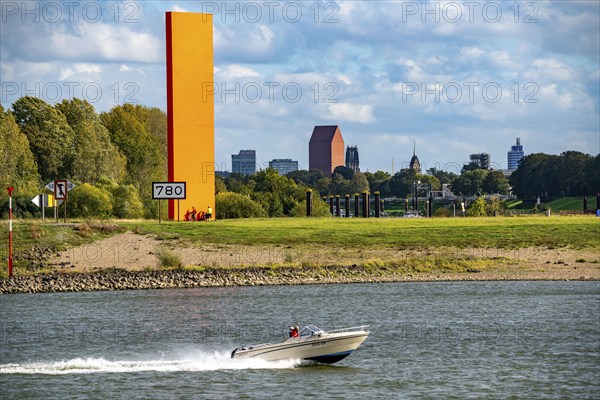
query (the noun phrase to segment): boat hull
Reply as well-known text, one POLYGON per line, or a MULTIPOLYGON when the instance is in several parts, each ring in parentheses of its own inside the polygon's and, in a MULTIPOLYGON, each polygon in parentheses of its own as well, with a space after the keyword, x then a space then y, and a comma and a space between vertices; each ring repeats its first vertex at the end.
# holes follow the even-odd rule
POLYGON ((324 333, 318 336, 307 338, 290 339, 283 343, 271 345, 261 345, 244 349, 236 349, 232 354, 232 358, 258 358, 271 361, 286 359, 294 359, 309 360, 329 364, 337 362, 351 354, 355 350, 365 341, 369 334, 368 331, 359 332, 330 334, 324 333))

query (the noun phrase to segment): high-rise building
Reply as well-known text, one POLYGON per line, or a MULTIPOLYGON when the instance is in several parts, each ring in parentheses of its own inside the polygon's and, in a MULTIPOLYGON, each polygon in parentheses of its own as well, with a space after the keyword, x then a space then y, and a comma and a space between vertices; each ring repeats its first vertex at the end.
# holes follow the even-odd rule
POLYGON ((255 150, 240 150, 238 155, 232 154, 232 173, 235 173, 245 175, 250 175, 256 173, 256 154, 255 150))
POLYGON ((359 163, 359 155, 358 151, 357 146, 347 146, 346 151, 345 163, 346 167, 351 169, 355 172, 360 172, 359 163))
POLYGON ((511 150, 507 152, 508 166, 508 170, 517 170, 519 163, 524 156, 523 147, 520 142, 520 138, 516 138, 516 145, 511 146, 511 150))
POLYGON ((478 164, 480 168, 485 169, 490 169, 491 165, 491 158, 490 154, 486 153, 480 153, 476 154, 471 154, 470 157, 470 162, 478 164))
POLYGON ((329 177, 333 171, 337 166, 344 166, 344 141, 338 125, 332 126, 315 126, 309 142, 309 169, 314 169, 319 170, 329 177))
POLYGON ((269 168, 275 169, 281 175, 285 175, 291 172, 298 171, 298 161, 294 161, 290 159, 274 159, 271 161, 269 161, 269 168))

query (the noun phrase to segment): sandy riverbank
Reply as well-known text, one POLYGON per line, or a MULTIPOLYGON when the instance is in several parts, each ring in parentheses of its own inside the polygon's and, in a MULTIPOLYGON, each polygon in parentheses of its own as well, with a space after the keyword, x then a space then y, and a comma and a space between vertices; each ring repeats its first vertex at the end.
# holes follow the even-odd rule
POLYGON ((51 273, 17 276, 11 279, 0 280, 0 293, 56 292, 197 287, 375 282, 519 280, 600 280, 600 259, 594 251, 586 250, 536 248, 514 249, 473 248, 403 249, 384 248, 366 249, 331 249, 327 247, 257 246, 207 245, 191 246, 175 241, 156 240, 153 236, 126 232, 91 244, 70 249, 49 258, 46 263, 51 273), (187 268, 162 269, 157 254, 166 250, 176 255, 187 268))

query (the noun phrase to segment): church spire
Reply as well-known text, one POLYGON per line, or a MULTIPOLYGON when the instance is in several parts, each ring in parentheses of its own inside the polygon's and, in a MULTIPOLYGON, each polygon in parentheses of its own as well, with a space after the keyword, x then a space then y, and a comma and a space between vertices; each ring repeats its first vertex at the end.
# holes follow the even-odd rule
POLYGON ((414 143, 413 151, 413 155, 410 162, 409 167, 411 169, 418 171, 419 173, 421 172, 421 168, 419 160, 417 156, 416 155, 416 140, 414 143))

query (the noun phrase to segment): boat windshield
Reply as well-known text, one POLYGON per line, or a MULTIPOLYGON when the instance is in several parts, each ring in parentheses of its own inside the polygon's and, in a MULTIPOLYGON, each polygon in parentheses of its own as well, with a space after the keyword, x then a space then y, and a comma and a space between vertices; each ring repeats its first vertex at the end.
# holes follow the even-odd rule
POLYGON ((312 336, 319 333, 323 333, 323 331, 319 328, 313 325, 311 325, 304 327, 300 332, 300 336, 303 337, 312 336))

